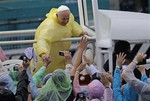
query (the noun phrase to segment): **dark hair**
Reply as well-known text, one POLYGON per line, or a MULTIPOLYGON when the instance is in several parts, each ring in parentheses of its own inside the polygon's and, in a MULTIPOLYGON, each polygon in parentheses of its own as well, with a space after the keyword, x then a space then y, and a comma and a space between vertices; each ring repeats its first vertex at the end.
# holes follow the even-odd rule
POLYGON ((130 50, 130 43, 128 41, 122 40, 118 40, 115 45, 114 49, 114 53, 117 54, 121 52, 128 53, 130 50))
POLYGON ((16 101, 15 96, 12 91, 9 90, 4 88, 5 87, 0 87, 0 101, 16 101))

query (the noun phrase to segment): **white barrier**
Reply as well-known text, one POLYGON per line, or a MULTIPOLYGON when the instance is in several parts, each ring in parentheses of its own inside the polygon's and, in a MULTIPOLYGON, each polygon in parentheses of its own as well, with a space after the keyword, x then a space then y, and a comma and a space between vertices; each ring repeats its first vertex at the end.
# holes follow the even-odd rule
MULTIPOLYGON (((139 13, 123 11, 105 10, 100 10, 98 6, 98 0, 91 0, 92 2, 93 14, 94 18, 94 22, 96 37, 96 42, 98 59, 97 60, 98 66, 100 71, 103 71, 103 69, 102 69, 104 61, 103 56, 103 48, 105 48, 108 50, 109 60, 109 69, 112 73, 112 48, 113 40, 144 40, 147 42, 149 42, 150 38, 150 14, 139 13)), ((82 4, 81 5, 82 7, 82 4)))

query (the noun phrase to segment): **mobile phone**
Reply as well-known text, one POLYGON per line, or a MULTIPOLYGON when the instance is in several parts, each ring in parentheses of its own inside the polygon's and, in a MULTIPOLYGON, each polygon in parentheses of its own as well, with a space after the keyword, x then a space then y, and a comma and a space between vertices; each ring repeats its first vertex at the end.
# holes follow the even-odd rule
POLYGON ((64 56, 64 52, 63 51, 59 51, 59 55, 62 56, 64 56))
POLYGON ((18 69, 19 65, 17 63, 13 68, 14 71, 18 71, 18 69))
POLYGON ((97 72, 92 75, 92 80, 96 80, 94 79, 100 80, 101 78, 101 74, 97 72))
POLYGON ((23 61, 27 62, 28 58, 25 56, 23 56, 23 61))
POLYGON ((79 92, 81 93, 77 93, 76 100, 74 101, 82 101, 86 99, 86 97, 84 93, 85 92, 79 92))

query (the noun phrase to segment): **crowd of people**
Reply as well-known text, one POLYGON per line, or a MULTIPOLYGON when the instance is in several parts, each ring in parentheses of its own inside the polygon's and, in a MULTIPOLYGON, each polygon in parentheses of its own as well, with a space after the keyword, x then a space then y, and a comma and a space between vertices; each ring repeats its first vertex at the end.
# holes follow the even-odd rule
MULTIPOLYGON (((30 47, 24 50, 24 54, 18 59, 22 60, 22 65, 17 65, 17 67, 12 67, 14 71, 6 72, 0 72, 0 101, 150 101, 150 92, 149 79, 145 71, 145 65, 138 65, 138 63, 143 61, 146 57, 146 54, 142 53, 138 53, 136 56, 132 56, 130 49, 130 44, 126 41, 121 40, 116 42, 113 57, 113 73, 110 73, 107 66, 109 59, 104 65, 104 72, 100 72, 97 68, 94 58, 93 50, 88 47, 88 40, 86 34, 81 27, 74 20, 73 16, 70 11, 68 7, 63 5, 56 9, 52 9, 47 15, 47 17, 38 28, 34 38, 38 41, 34 46, 35 47, 30 47), (70 42, 58 42, 60 39, 74 36, 78 36, 82 35, 80 42, 77 46, 77 50, 75 58, 73 60, 71 52, 68 50, 71 44, 70 42), (87 92, 83 91, 80 81, 85 80, 84 76, 79 76, 86 70, 91 80, 84 86, 87 86, 87 92), (58 55, 59 51, 63 51, 63 56, 58 55), (133 71, 136 69, 139 73, 133 71), (136 75, 140 75, 140 77, 135 77, 136 75)), ((2 55, 4 59, 0 61, 5 61, 6 56, 2 55)), ((0 70, 4 66, 0 64, 0 70)))

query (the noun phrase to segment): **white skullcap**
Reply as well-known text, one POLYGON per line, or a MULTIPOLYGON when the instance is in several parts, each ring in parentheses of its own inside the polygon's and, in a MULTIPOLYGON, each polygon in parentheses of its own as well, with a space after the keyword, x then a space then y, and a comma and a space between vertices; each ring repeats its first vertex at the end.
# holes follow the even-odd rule
POLYGON ((58 12, 65 11, 66 10, 70 10, 67 6, 63 5, 62 5, 58 8, 58 12))

